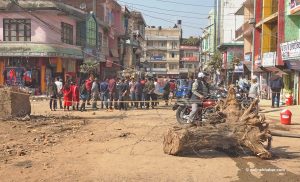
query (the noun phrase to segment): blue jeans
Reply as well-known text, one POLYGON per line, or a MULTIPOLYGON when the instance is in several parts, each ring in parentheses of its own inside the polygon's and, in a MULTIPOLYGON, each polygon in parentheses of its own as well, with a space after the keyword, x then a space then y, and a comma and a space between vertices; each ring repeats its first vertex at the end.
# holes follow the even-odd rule
POLYGON ((132 93, 131 91, 130 96, 131 101, 134 101, 132 102, 131 103, 131 107, 133 107, 135 105, 136 97, 136 95, 133 91, 132 93))
POLYGON ((105 104, 106 109, 108 109, 108 100, 109 94, 107 93, 100 93, 101 107, 102 108, 103 108, 105 104))

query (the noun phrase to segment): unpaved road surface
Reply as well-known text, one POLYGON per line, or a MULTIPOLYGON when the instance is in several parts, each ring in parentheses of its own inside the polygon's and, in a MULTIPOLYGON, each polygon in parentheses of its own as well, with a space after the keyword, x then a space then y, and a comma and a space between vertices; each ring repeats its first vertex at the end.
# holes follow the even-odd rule
POLYGON ((238 156, 228 153, 213 151, 201 151, 189 156, 173 156, 165 155, 162 149, 163 135, 172 125, 176 124, 174 112, 168 107, 161 106, 156 109, 105 112, 104 110, 83 112, 74 111, 66 112, 62 111, 50 112, 46 101, 32 102, 33 115, 29 121, 0 121, 0 181, 103 181, 206 181, 300 181, 300 144, 299 139, 274 137, 272 151, 275 156, 273 160, 264 161, 248 154, 238 156))

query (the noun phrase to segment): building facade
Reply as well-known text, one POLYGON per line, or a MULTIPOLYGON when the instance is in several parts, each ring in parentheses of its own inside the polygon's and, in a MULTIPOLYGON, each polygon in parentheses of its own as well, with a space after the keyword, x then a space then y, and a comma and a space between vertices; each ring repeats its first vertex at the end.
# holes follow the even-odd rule
POLYGON ((243 16, 236 16, 235 14, 243 2, 239 0, 216 0, 215 3, 215 34, 216 38, 215 38, 217 49, 222 53, 223 57, 223 71, 220 73, 219 78, 224 81, 226 80, 228 82, 225 84, 231 84, 231 83, 235 84, 236 80, 238 79, 240 75, 243 75, 243 69, 241 69, 242 65, 241 64, 235 65, 236 60, 243 60, 243 44, 244 46, 243 40, 237 40, 235 33, 236 29, 241 26, 244 22, 243 16))
POLYGON ((192 46, 188 45, 181 45, 180 48, 180 63, 179 70, 181 79, 182 78, 186 78, 191 77, 191 76, 195 78, 196 74, 197 73, 199 72, 200 62, 200 49, 199 45, 192 46))
POLYGON ((66 80, 70 77, 74 79, 78 78, 79 67, 83 60, 82 46, 76 46, 76 42, 79 38, 76 32, 77 22, 85 20, 86 16, 85 12, 60 3, 56 3, 47 1, 39 2, 28 2, 24 1, 12 2, 2 2, 0 9, 0 72, 0 84, 15 85, 24 85, 32 88, 35 94, 41 94, 46 93, 47 85, 51 79, 58 76, 66 80))
POLYGON ((294 97, 294 101, 296 104, 300 104, 300 88, 299 90, 300 80, 300 52, 299 48, 300 42, 300 34, 299 36, 300 28, 300 19, 299 15, 300 5, 299 1, 285 0, 285 11, 284 19, 285 17, 284 26, 284 43, 281 43, 280 47, 281 47, 282 58, 286 66, 286 68, 290 70, 287 75, 284 76, 286 85, 285 87, 288 92, 292 92, 294 97))
POLYGON ((150 27, 146 27, 146 43, 145 60, 143 64, 146 69, 145 71, 149 72, 149 74, 154 74, 160 77, 167 77, 174 78, 179 77, 179 72, 180 50, 180 41, 182 37, 181 21, 179 20, 177 24, 173 28, 169 28, 155 27, 154 26, 150 27))
POLYGON ((137 72, 139 76, 140 75, 141 61, 142 63, 144 58, 145 40, 145 31, 146 23, 141 12, 135 11, 130 11, 132 12, 128 12, 129 16, 128 23, 128 29, 126 32, 126 38, 125 43, 124 68, 125 72, 130 75, 135 75, 137 72))

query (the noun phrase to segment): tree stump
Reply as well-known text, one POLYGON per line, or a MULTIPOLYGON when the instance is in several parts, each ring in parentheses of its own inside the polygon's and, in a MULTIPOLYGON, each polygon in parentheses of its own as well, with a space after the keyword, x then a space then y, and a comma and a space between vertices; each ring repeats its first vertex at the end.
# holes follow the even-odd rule
POLYGON ((229 93, 227 98, 222 105, 216 106, 219 108, 219 112, 213 113, 205 124, 201 126, 177 126, 170 128, 164 137, 163 147, 164 153, 172 155, 178 155, 185 153, 196 152, 202 149, 235 149, 245 147, 252 151, 254 154, 263 159, 268 159, 272 157, 272 155, 269 151, 272 137, 268 128, 269 125, 265 121, 264 115, 258 113, 258 99, 255 99, 247 110, 243 111, 235 96, 235 91, 232 85, 229 89, 229 93), (266 146, 263 144, 266 143, 266 146))

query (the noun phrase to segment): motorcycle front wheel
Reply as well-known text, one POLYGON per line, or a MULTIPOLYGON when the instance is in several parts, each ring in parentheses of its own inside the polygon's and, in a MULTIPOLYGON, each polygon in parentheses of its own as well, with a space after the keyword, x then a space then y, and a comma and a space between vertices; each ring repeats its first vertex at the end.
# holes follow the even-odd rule
POLYGON ((187 124, 188 117, 190 113, 190 109, 187 108, 189 107, 183 106, 179 106, 176 112, 176 119, 179 124, 187 124))

